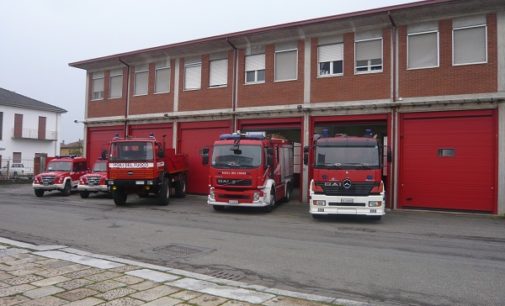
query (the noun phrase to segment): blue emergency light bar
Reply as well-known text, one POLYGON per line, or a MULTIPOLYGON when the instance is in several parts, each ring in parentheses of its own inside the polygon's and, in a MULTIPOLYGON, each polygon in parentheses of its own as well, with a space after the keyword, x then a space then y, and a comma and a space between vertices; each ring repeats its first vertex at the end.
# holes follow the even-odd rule
POLYGON ((253 139, 262 140, 266 138, 266 133, 264 132, 247 132, 245 133, 239 133, 225 134, 221 134, 219 138, 221 140, 229 140, 248 139, 253 139))

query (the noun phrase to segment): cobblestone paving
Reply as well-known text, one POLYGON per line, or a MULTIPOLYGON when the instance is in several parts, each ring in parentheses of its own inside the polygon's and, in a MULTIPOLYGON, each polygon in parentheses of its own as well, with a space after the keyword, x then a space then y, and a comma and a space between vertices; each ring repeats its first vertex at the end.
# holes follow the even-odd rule
POLYGON ((0 243, 0 306, 21 305, 19 306, 38 305, 48 306, 57 305, 90 306, 99 305, 161 305, 165 306, 176 305, 211 306, 282 305, 329 305, 329 303, 322 303, 229 286, 216 284, 189 278, 164 271, 156 271, 139 267, 134 265, 122 264, 118 267, 104 269, 93 267, 91 259, 90 266, 86 265, 87 257, 77 258, 73 253, 69 260, 50 258, 43 256, 42 252, 36 252, 0 243), (191 284, 187 289, 184 284, 191 284))

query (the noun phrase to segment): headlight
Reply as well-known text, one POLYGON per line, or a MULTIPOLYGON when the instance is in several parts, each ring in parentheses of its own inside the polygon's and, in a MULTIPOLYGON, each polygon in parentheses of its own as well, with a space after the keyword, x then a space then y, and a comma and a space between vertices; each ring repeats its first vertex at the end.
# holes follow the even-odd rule
POLYGON ((316 206, 326 206, 326 201, 324 200, 313 200, 313 205, 316 206))
POLYGON ((371 207, 378 207, 382 205, 382 201, 369 201, 368 206, 371 207))
POLYGON ((210 199, 214 200, 215 196, 214 190, 213 186, 211 189, 210 187, 209 195, 210 199))

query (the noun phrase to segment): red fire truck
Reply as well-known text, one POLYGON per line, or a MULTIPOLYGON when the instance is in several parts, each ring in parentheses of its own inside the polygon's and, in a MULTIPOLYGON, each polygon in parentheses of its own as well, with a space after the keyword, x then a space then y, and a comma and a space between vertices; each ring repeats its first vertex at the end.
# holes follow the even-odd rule
POLYGON ((108 169, 108 177, 107 184, 112 194, 115 204, 119 206, 124 205, 127 199, 127 195, 131 193, 136 193, 143 198, 151 193, 158 195, 160 205, 168 205, 171 194, 180 197, 185 196, 186 189, 187 165, 187 160, 185 155, 181 154, 176 154, 174 148, 165 148, 165 144, 157 141, 153 135, 148 138, 128 138, 122 139, 115 137, 111 142, 108 169))
POLYGON ((90 193, 103 192, 108 192, 108 187, 106 182, 107 178, 107 160, 103 159, 98 159, 95 163, 93 167, 92 172, 84 175, 80 177, 79 182, 77 189, 80 193, 82 199, 88 198, 90 193))
MULTIPOLYGON (((379 220, 385 213, 385 190, 382 178, 382 148, 379 142, 374 137, 357 137, 342 135, 338 135, 334 137, 321 137, 315 140, 314 151, 313 178, 310 183, 310 212, 315 219, 323 215, 364 215, 379 220)), ((307 153, 304 157, 304 164, 308 163, 307 153)))
MULTIPOLYGON (((293 145, 284 139, 273 137, 267 138, 265 132, 250 132, 244 134, 238 133, 224 134, 214 143, 209 177, 209 193, 207 203, 217 210, 221 210, 229 206, 252 207, 263 207, 268 211, 272 210, 278 200, 290 201, 293 185, 293 145)), ((203 150, 202 155, 204 164, 209 162, 208 148, 203 150)))
POLYGON ((48 157, 46 171, 35 176, 33 182, 32 187, 34 188, 34 192, 37 197, 42 197, 46 191, 51 191, 56 190, 60 191, 66 196, 70 195, 72 190, 76 190, 80 177, 88 172, 86 161, 85 157, 63 156, 57 156, 55 157, 48 157))

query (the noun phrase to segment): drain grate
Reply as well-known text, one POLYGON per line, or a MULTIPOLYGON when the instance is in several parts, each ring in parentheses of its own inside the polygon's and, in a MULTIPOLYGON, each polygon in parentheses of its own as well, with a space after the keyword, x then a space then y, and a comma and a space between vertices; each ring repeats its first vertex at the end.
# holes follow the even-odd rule
POLYGON ((245 276, 245 274, 240 271, 226 270, 220 270, 210 273, 210 276, 223 279, 237 281, 243 279, 245 276))
POLYGON ((203 253, 207 254, 212 252, 215 250, 209 248, 193 246, 181 244, 170 244, 170 245, 154 248, 153 251, 158 254, 166 255, 172 258, 177 258, 188 257, 196 255, 203 253))

